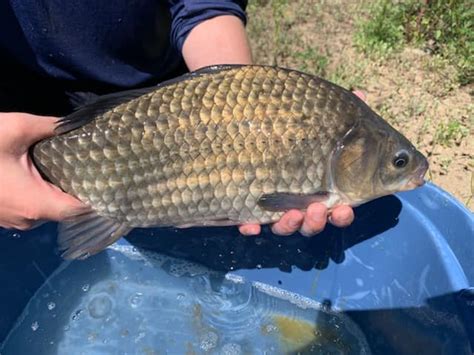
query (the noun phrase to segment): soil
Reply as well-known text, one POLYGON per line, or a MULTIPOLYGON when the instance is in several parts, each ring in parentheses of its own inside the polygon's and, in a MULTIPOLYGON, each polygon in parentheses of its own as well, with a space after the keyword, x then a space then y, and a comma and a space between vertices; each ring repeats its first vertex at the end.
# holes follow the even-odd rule
POLYGON ((422 49, 406 46, 399 51, 383 58, 365 55, 355 47, 354 38, 358 19, 364 16, 368 0, 356 0, 334 1, 314 0, 310 1, 250 0, 248 29, 255 63, 274 64, 298 69, 316 74, 347 88, 362 90, 366 95, 366 101, 371 107, 400 131, 426 155, 430 163, 427 179, 449 192, 470 209, 474 209, 474 108, 473 99, 474 85, 460 86, 457 82, 455 68, 439 58, 422 49))

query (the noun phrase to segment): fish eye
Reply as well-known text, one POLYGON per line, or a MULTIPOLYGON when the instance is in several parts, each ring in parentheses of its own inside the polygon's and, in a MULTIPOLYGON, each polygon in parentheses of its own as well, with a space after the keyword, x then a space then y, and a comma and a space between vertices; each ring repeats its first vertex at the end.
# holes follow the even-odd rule
POLYGON ((406 151, 399 151, 395 156, 392 162, 393 166, 397 168, 403 168, 407 165, 409 161, 409 157, 406 151))

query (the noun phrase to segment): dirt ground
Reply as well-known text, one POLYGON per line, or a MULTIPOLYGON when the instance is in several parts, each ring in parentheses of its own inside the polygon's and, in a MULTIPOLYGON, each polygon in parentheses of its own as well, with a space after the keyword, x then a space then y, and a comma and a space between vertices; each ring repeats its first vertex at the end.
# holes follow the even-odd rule
POLYGON ((421 49, 407 46, 400 51, 385 58, 371 58, 356 49, 354 42, 357 20, 364 16, 368 0, 255 0, 251 0, 248 9, 249 22, 247 27, 249 31, 254 60, 258 64, 276 64, 316 74, 347 88, 364 90, 367 103, 417 146, 429 158, 430 166, 427 178, 452 194, 472 210, 474 206, 474 106, 473 101, 474 85, 463 86, 457 85, 455 68, 421 49))

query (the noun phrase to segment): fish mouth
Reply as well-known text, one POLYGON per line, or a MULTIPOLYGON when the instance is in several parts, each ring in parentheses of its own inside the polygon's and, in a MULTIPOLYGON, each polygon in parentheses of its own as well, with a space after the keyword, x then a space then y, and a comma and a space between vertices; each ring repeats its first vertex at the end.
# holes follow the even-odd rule
POLYGON ((425 182, 425 181, 424 177, 428 169, 429 165, 427 160, 423 158, 422 164, 415 170, 414 175, 409 181, 408 184, 411 188, 414 188, 422 186, 425 182))

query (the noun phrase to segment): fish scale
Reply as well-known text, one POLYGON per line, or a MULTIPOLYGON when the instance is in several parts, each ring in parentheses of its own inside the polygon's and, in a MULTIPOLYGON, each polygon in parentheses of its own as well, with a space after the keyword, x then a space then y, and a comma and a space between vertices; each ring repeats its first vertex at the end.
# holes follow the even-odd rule
POLYGON ((222 66, 202 70, 145 90, 100 98, 64 119, 58 135, 40 142, 34 148, 34 161, 42 173, 53 183, 91 207, 95 214, 123 229, 137 227, 236 224, 245 222, 268 223, 279 219, 284 211, 264 209, 259 203, 262 196, 281 193, 309 195, 330 189, 327 177, 330 156, 347 133, 369 110, 351 93, 319 78, 292 70, 266 66, 222 66))
MULTIPOLYGON (((326 160, 320 156, 327 154, 337 137, 337 132, 346 131, 348 124, 332 129, 333 117, 327 114, 316 122, 315 108, 320 107, 325 99, 318 92, 326 86, 322 80, 318 85, 315 78, 304 74, 267 67, 250 67, 243 70, 239 68, 227 70, 215 75, 201 75, 187 81, 168 86, 118 106, 98 119, 80 128, 37 145, 35 151, 36 159, 41 166, 51 167, 51 181, 90 205, 104 201, 97 210, 101 215, 126 221, 130 226, 178 225, 215 215, 226 216, 230 213, 236 220, 266 223, 278 219, 282 213, 264 211, 257 205, 259 194, 275 192, 277 188, 291 192, 309 192, 311 186, 319 188, 326 160), (231 202, 246 193, 253 197, 245 200, 246 208, 240 211, 231 202), (116 196, 111 192, 119 187, 130 191, 128 195, 105 201, 105 196, 116 196), (237 176, 249 171, 248 178, 253 182, 233 180, 231 169, 237 169, 237 176), (328 125, 327 130, 334 138, 313 139, 325 135, 313 127, 325 127, 325 120, 328 125), (148 213, 151 204, 156 209, 167 208, 166 214, 148 213), (185 185, 180 189, 170 182, 181 179, 184 173, 185 185), (210 174, 215 169, 220 172, 212 185, 208 183, 210 174), (126 214, 116 215, 123 203, 132 207, 125 209, 126 214), (113 173, 132 177, 122 183, 113 173), (299 167, 296 173, 286 170, 285 165, 299 167), (68 147, 68 160, 58 161, 68 147), (201 202, 200 208, 188 210, 187 206, 201 202), (152 164, 154 154, 159 154, 161 162, 152 164), (156 186, 155 195, 149 194, 149 186, 156 186), (191 111, 199 114, 199 121, 192 115, 191 111), (303 139, 308 142, 301 148, 300 144, 303 139), (282 105, 276 106, 278 99, 283 100, 282 105), (116 168, 110 174, 109 165, 116 168), (139 196, 141 201, 130 201, 139 196), (307 103, 315 98, 317 103, 307 103), (195 147, 212 148, 200 150, 195 147), (213 189, 210 195, 206 189, 213 189)), ((329 90, 332 103, 335 94, 329 90)))

